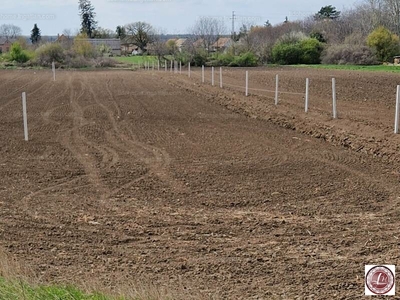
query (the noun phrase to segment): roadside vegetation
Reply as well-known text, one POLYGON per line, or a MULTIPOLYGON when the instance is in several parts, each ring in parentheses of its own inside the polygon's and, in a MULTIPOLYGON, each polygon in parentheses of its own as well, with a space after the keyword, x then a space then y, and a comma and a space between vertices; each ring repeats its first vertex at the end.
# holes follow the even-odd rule
POLYGON ((20 280, 7 280, 4 278, 0 277, 0 295, 2 300, 18 300, 22 299, 27 300, 36 300, 40 299, 53 300, 123 300, 127 298, 114 298, 108 297, 104 295, 96 293, 92 294, 85 293, 73 287, 50 286, 40 285, 30 285, 20 280))
POLYGON ((201 297, 188 293, 188 291, 176 289, 172 292, 163 287, 159 287, 151 284, 140 281, 136 282, 125 282, 121 285, 116 285, 112 291, 94 279, 91 282, 79 281, 79 286, 74 286, 74 284, 51 284, 40 281, 37 276, 31 268, 23 266, 0 248, 0 299, 3 300, 173 300, 179 300, 202 299, 201 297))

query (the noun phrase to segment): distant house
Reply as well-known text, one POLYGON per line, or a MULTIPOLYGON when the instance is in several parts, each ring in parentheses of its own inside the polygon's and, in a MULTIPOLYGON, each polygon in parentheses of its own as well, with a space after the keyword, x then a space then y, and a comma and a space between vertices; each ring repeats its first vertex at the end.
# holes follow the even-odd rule
POLYGON ((182 51, 187 49, 189 46, 189 40, 185 38, 180 38, 175 41, 176 46, 180 53, 181 51, 182 53, 182 51))
POLYGON ((205 44, 204 39, 199 39, 197 40, 193 43, 194 48, 195 47, 196 48, 200 48, 205 47, 205 44))
POLYGON ((66 36, 63 34, 59 35, 59 33, 55 42, 67 47, 72 46, 73 42, 73 38, 66 36))
POLYGON ((224 52, 230 47, 234 44, 234 42, 231 38, 223 37, 221 38, 220 38, 211 46, 212 50, 212 51, 219 52, 224 52))
POLYGON ((16 41, 15 39, 11 39, 4 37, 0 37, 0 53, 5 53, 9 52, 11 47, 12 43, 16 41))
POLYGON ((63 34, 59 35, 58 33, 58 36, 56 40, 56 42, 61 43, 66 42, 70 40, 71 39, 63 34))

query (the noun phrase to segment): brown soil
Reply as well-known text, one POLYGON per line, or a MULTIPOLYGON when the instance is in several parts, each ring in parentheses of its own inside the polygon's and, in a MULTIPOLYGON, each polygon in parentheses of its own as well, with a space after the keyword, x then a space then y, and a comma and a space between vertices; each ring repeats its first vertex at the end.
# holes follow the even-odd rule
MULTIPOLYGON (((52 82, 49 71, 1 71, 0 130, 0 246, 25 264, 31 266, 46 282, 82 282, 94 277, 107 287, 139 280, 173 288, 183 287, 197 298, 233 299, 292 299, 296 298, 349 299, 363 297, 364 264, 397 264, 399 257, 399 230, 400 179, 398 149, 399 137, 393 134, 394 99, 397 76, 389 74, 288 69, 266 70, 251 70, 251 88, 274 90, 275 72, 281 75, 281 91, 304 92, 305 77, 311 77, 310 114, 303 114, 303 95, 281 94, 279 107, 273 106, 272 94, 254 90, 249 98, 234 87, 220 88, 200 84, 199 71, 194 69, 193 78, 167 73, 112 71, 86 72, 63 71, 58 73, 56 82, 52 82), (30 141, 23 142, 20 94, 27 91, 30 141), (330 75, 337 77, 339 121, 330 118, 330 75)), ((244 83, 244 70, 225 70, 224 82, 234 85, 244 83)))

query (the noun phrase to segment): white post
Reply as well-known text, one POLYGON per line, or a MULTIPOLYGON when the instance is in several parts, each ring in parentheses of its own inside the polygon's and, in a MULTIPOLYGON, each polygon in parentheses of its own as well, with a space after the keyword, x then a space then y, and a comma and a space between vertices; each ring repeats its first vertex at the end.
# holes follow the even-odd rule
POLYGON ((337 117, 337 107, 336 90, 336 83, 335 78, 332 78, 332 89, 333 105, 333 118, 336 119, 337 117))
POLYGON ((152 65, 152 71, 154 71, 155 67, 155 62, 153 60, 152 65))
POLYGON ((222 73, 222 67, 220 67, 220 88, 223 88, 222 73))
POLYGON ((159 71, 160 69, 160 60, 158 60, 157 70, 159 71))
POLYGON ((214 71, 215 71, 213 66, 212 69, 212 86, 214 86, 214 71))
POLYGON ((306 87, 305 102, 305 110, 306 114, 308 112, 309 98, 309 78, 307 78, 306 81, 306 87))
POLYGON ((182 63, 180 60, 179 65, 179 74, 182 74, 182 63))
POLYGON ((246 73, 246 83, 245 96, 248 96, 249 82, 249 74, 247 70, 246 73))
POLYGON ((276 82, 275 97, 275 105, 278 105, 279 97, 279 75, 276 75, 276 82))
POLYGON ((171 59, 171 67, 170 71, 172 74, 173 70, 173 61, 171 59))
POLYGON ((178 63, 176 60, 174 63, 174 73, 177 74, 178 72, 178 63))
POLYGON ((396 104, 396 109, 395 122, 395 126, 394 133, 397 134, 399 133, 399 122, 400 104, 400 85, 397 86, 396 104))
POLYGON ((190 79, 191 75, 191 64, 189 61, 188 68, 188 76, 190 79))
POLYGON ((168 69, 167 62, 167 61, 164 62, 165 72, 167 72, 167 67, 168 69))
POLYGON ((53 81, 56 81, 56 72, 55 67, 55 63, 53 60, 52 65, 53 77, 53 81))
POLYGON ((202 83, 206 82, 205 81, 205 75, 204 72, 205 74, 204 66, 203 64, 202 67, 202 83))
POLYGON ((25 141, 28 141, 28 130, 27 113, 26 95, 25 91, 24 93, 23 91, 22 96, 23 111, 23 115, 24 133, 25 141))

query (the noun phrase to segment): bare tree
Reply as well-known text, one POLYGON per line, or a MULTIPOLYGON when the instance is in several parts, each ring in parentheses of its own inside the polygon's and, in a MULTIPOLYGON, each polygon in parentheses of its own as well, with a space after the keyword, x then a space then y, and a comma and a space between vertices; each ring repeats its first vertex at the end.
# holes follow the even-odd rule
POLYGON ((64 29, 62 33, 65 37, 69 39, 70 38, 72 37, 72 30, 70 29, 64 29))
POLYGON ((385 10, 387 14, 389 22, 392 26, 390 28, 398 34, 400 34, 400 0, 384 0, 385 10))
POLYGON ((94 38, 103 39, 107 39, 115 37, 115 34, 113 30, 105 28, 99 27, 93 31, 93 36, 94 38))
POLYGON ((152 43, 156 34, 154 29, 149 23, 143 22, 134 22, 136 23, 131 23, 124 26, 126 30, 126 38, 131 42, 136 45, 143 51, 145 51, 148 44, 152 43))
POLYGON ((0 26, 0 36, 2 36, 8 38, 15 38, 19 37, 22 33, 22 32, 21 28, 12 24, 4 24, 0 26))
POLYGON ((226 34, 227 30, 223 20, 218 18, 201 17, 195 24, 191 30, 192 34, 198 39, 201 39, 202 45, 209 53, 211 51, 211 47, 222 35, 226 34))
POLYGON ((153 41, 149 50, 149 52, 153 55, 157 56, 159 60, 160 60, 165 57, 168 53, 168 48, 165 41, 162 37, 164 31, 161 29, 154 29, 153 41))

